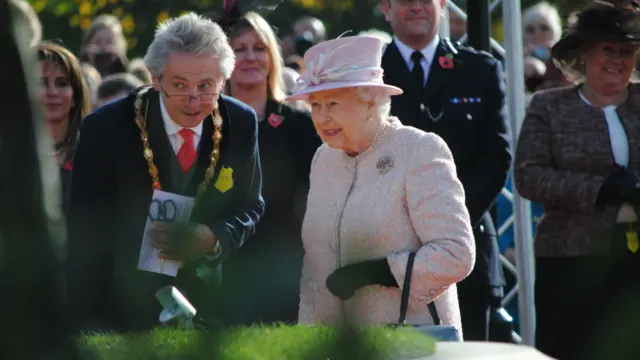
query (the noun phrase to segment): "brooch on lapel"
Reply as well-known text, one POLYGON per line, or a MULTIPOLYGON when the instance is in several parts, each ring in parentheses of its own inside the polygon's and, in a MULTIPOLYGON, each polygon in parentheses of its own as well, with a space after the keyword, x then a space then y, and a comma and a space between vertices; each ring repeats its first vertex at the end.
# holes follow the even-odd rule
POLYGON ((452 69, 454 66, 453 53, 449 53, 445 56, 440 56, 439 59, 439 65, 444 69, 452 69))
POLYGON ((376 165, 376 167, 380 173, 384 175, 385 174, 389 172, 392 168, 394 164, 394 163, 393 159, 391 155, 386 154, 381 157, 378 161, 376 165))
POLYGON ((277 128, 281 125, 283 121, 283 117, 274 113, 271 113, 268 118, 267 120, 270 125, 275 128, 277 128))

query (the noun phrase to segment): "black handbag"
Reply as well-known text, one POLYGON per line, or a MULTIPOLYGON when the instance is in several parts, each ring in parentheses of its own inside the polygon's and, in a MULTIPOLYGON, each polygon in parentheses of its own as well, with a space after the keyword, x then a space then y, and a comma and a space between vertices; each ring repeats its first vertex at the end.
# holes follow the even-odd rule
MULTIPOLYGON (((456 327, 449 325, 443 325, 439 317, 434 301, 431 301, 427 306, 435 325, 409 325, 414 327, 414 329, 439 341, 457 342, 462 340, 460 333, 456 327)), ((406 317, 408 310, 408 306, 410 295, 411 280, 416 253, 415 252, 411 252, 408 259, 401 299, 400 314, 398 323, 402 325, 406 325, 406 317)))

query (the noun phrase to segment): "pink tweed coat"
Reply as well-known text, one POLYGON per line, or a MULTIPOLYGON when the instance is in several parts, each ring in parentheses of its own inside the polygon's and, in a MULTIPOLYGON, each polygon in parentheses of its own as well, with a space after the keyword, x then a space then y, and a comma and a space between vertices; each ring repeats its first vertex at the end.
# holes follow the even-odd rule
POLYGON ((328 291, 325 284, 328 276, 339 267, 369 259, 386 258, 397 282, 402 288, 409 251, 417 251, 412 281, 407 322, 411 324, 434 324, 426 305, 434 300, 440 317, 445 324, 454 325, 461 331, 460 314, 455 284, 465 278, 474 267, 475 249, 469 215, 466 208, 463 188, 457 177, 452 154, 443 140, 436 135, 402 125, 396 118, 390 118, 390 126, 374 146, 355 157, 350 157, 340 150, 322 145, 315 154, 310 175, 311 184, 303 227, 304 258, 299 313, 299 322, 305 324, 337 324, 345 320, 358 324, 396 324, 399 316, 401 289, 378 286, 368 286, 358 290, 353 298, 343 302, 328 291))

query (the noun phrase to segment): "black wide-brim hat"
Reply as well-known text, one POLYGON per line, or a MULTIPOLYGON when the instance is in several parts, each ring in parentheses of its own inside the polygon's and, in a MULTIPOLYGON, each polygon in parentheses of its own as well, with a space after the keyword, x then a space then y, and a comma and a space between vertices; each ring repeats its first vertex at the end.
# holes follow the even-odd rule
POLYGON ((586 44, 597 42, 627 43, 636 45, 640 45, 640 16, 634 12, 616 7, 609 3, 599 1, 595 1, 587 6, 577 15, 577 21, 566 30, 562 37, 553 47, 551 51, 553 58, 561 61, 566 60, 570 60, 575 57, 575 51, 586 44))

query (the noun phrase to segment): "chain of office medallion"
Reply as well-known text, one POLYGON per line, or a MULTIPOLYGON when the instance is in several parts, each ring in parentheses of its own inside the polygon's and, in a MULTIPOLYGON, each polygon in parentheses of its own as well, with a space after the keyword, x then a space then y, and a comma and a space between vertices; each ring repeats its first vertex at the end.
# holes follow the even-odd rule
MULTIPOLYGON (((147 162, 148 166, 148 170, 152 180, 152 189, 162 190, 161 184, 158 175, 159 171, 154 162, 154 155, 152 150, 149 145, 148 138, 148 134, 146 130, 146 124, 148 105, 148 101, 142 97, 148 92, 143 90, 137 94, 134 105, 136 115, 135 120, 140 132, 141 139, 144 146, 143 155, 147 162), (145 108, 143 116, 142 112, 143 103, 145 108)), ((216 108, 210 115, 214 127, 214 131, 212 136, 213 142, 213 149, 210 155, 210 163, 205 173, 205 177, 202 183, 198 186, 196 200, 203 194, 215 175, 215 168, 220 157, 220 152, 219 148, 222 137, 222 118, 216 108)))

